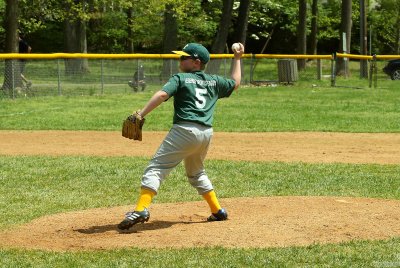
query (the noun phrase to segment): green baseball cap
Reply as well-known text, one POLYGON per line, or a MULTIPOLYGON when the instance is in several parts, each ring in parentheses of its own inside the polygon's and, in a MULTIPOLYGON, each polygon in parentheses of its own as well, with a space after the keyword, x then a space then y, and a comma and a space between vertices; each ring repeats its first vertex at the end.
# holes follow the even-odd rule
POLYGON ((183 56, 190 56, 194 58, 198 59, 205 64, 210 60, 210 55, 208 51, 203 45, 196 43, 189 43, 181 50, 183 51, 171 51, 174 53, 183 56))

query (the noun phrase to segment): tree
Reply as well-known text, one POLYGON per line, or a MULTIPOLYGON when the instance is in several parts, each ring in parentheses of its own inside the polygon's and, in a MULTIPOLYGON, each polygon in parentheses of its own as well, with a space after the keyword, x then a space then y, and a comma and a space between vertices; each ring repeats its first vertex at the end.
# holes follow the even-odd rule
MULTIPOLYGON (((174 4, 170 3, 165 5, 164 20, 164 27, 163 44, 163 48, 162 53, 171 53, 171 51, 175 50, 177 46, 177 42, 178 28, 176 13, 174 9, 174 4)), ((162 80, 167 79, 171 74, 177 72, 177 66, 170 61, 165 61, 164 59, 163 64, 162 80)))
POLYGON ((239 43, 245 44, 246 42, 247 30, 249 18, 249 12, 250 8, 251 0, 240 0, 239 12, 235 29, 233 41, 236 42, 241 42, 239 43))
MULTIPOLYGON (((342 0, 341 15, 340 39, 339 52, 344 53, 350 53, 351 41, 352 18, 351 16, 352 14, 352 0, 342 0), (345 35, 346 43, 346 47, 343 47, 344 41, 343 35, 345 35)), ((337 62, 336 73, 338 75, 343 75, 348 76, 349 74, 349 70, 347 67, 347 61, 343 58, 338 58, 337 62)))
POLYGON ((395 54, 399 55, 400 53, 400 1, 398 0, 397 3, 396 15, 395 32, 395 54))
MULTIPOLYGON (((65 52, 70 53, 87 53, 86 23, 84 13, 85 15, 86 1, 84 0, 74 0, 74 3, 66 2, 65 7, 66 12, 67 10, 67 15, 64 21, 64 38, 65 52)), ((88 59, 65 59, 65 71, 67 75, 81 74, 90 72, 89 71, 88 59)))
POLYGON ((309 54, 317 54, 317 48, 318 40, 317 36, 318 32, 318 0, 312 0, 312 6, 311 11, 312 15, 311 22, 311 29, 309 47, 309 54))
POLYGON ((268 0, 252 0, 250 10, 246 44, 246 51, 256 53, 267 53, 284 53, 291 54, 295 52, 296 48, 297 20, 298 22, 298 2, 291 0, 272 1, 268 0))
POLYGON ((17 53, 18 51, 18 9, 19 1, 17 0, 6 0, 6 6, 5 27, 6 33, 5 52, 8 53, 17 53))
POLYGON ((397 1, 396 23, 395 40, 395 52, 398 56, 400 53, 400 1, 397 1))
POLYGON ((374 37, 372 46, 374 54, 400 54, 400 0, 378 0, 374 11, 369 13, 370 17, 369 16, 370 25, 373 29, 373 37, 374 37))
MULTIPOLYGON (((219 53, 223 53, 225 50, 228 36, 231 25, 233 6, 233 0, 224 0, 223 3, 222 11, 220 19, 219 24, 218 30, 213 41, 210 52, 215 54, 219 53)), ((208 65, 207 69, 211 73, 218 73, 221 61, 220 63, 220 60, 211 61, 208 65)))
POLYGON ((227 38, 228 36, 231 25, 233 6, 233 0, 224 0, 223 3, 222 11, 220 20, 218 30, 215 36, 211 49, 211 53, 223 53, 226 47, 227 38))
MULTIPOLYGON (((307 1, 305 0, 299 0, 299 19, 298 23, 297 42, 297 53, 300 54, 306 54, 306 50, 307 46, 306 42, 307 32, 307 1)), ((305 59, 298 59, 297 63, 299 71, 305 69, 306 62, 305 59)))
MULTIPOLYGON (((14 53, 18 52, 18 7, 19 3, 18 0, 6 0, 5 25, 6 32, 5 47, 5 53, 14 53)), ((4 83, 1 90, 9 90, 22 84, 21 78, 21 74, 19 66, 19 61, 15 60, 6 60, 5 62, 4 83)))
MULTIPOLYGON (((70 35, 82 33, 86 27, 87 51, 97 53, 120 53, 129 52, 159 53, 163 50, 164 20, 164 12, 167 4, 173 4, 177 23, 177 46, 181 47, 189 41, 200 42, 208 47, 212 53, 224 53, 227 43, 239 40, 238 33, 247 28, 246 36, 246 52, 260 53, 268 42, 265 53, 298 53, 299 49, 297 40, 299 23, 299 1, 287 0, 274 1, 270 0, 212 0, 195 1, 183 0, 160 0, 156 1, 138 0, 19 0, 19 28, 28 34, 29 42, 36 52, 59 52, 63 46, 64 30, 64 21, 69 20, 71 29, 70 35), (246 3, 249 3, 247 21, 241 10, 246 10, 246 3), (66 9, 66 2, 71 7, 66 9), (234 21, 235 28, 231 26, 234 21)), ((326 54, 338 51, 339 41, 342 36, 341 23, 342 0, 307 0, 311 16, 307 14, 311 23, 309 38, 306 42, 308 53, 315 53, 317 45, 319 53, 326 54)), ((372 30, 372 52, 378 54, 398 54, 400 50, 400 0, 369 0, 368 24, 372 30)), ((0 45, 3 52, 5 47, 6 18, 5 13, 6 1, 0 1, 0 18, 4 18, 0 28, 0 45)), ((348 51, 359 51, 358 22, 353 29, 352 41, 348 38, 350 46, 348 51)), ((359 21, 358 1, 353 1, 352 20, 359 21)), ((72 45, 64 45, 71 52, 83 52, 82 49, 71 49, 72 45)), ((350 3, 350 0, 346 0, 342 3, 350 3)), ((76 47, 85 47, 76 43, 76 47)))
MULTIPOLYGON (((366 5, 365 0, 360 0, 360 55, 367 55, 367 24, 366 5)), ((368 78, 368 64, 366 60, 360 60, 360 77, 363 78, 368 78)))

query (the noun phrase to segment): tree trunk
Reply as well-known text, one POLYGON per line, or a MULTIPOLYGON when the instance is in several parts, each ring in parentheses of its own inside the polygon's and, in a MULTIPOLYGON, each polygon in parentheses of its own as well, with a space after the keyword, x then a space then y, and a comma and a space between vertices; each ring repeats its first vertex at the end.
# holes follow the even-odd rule
MULTIPOLYGON (((166 4, 164 15, 164 29, 163 44, 163 48, 162 53, 170 53, 177 48, 177 36, 178 32, 177 17, 173 4, 166 4)), ((163 62, 162 81, 166 81, 170 76, 178 71, 177 61, 173 60, 165 59, 163 62)))
POLYGON ((309 47, 309 54, 317 54, 317 47, 318 41, 317 37, 318 31, 318 0, 312 0, 312 10, 311 29, 309 47))
POLYGON ((234 38, 233 42, 239 42, 245 45, 247 33, 247 29, 249 17, 249 13, 251 0, 241 0, 240 3, 238 18, 237 23, 235 29, 234 38))
MULTIPOLYGON (((78 49, 79 53, 83 53, 87 54, 87 29, 86 22, 82 20, 79 20, 78 27, 78 49)), ((88 73, 90 72, 89 68, 88 59, 80 59, 81 61, 81 69, 82 73, 88 73)))
MULTIPOLYGON (((64 22, 64 44, 66 53, 87 53, 87 45, 86 26, 86 22, 79 18, 74 19, 70 19, 66 18, 64 22)), ((65 69, 66 75, 84 74, 89 72, 88 59, 65 59, 65 69)), ((67 10, 71 10, 71 6, 66 6, 67 10)), ((83 1, 85 0, 74 0, 77 2, 83 1)))
MULTIPOLYGON (((64 40, 65 52, 70 53, 87 53, 86 23, 78 19, 77 21, 72 21, 66 20, 64 23, 64 40)), ((65 70, 67 75, 81 74, 88 73, 89 71, 88 59, 65 59, 65 70)))
MULTIPOLYGON (((307 19, 307 1, 305 0, 299 0, 299 20, 298 24, 297 41, 297 54, 306 54, 306 49, 307 45, 306 41, 307 19)), ((306 61, 305 59, 298 59, 297 62, 298 70, 303 70, 305 69, 306 61)))
MULTIPOLYGON (((233 42, 239 42, 245 45, 246 41, 247 34, 247 30, 249 17, 249 13, 251 0, 240 0, 240 4, 238 17, 236 26, 235 27, 234 37, 233 42)), ((242 62, 241 60, 241 64, 242 66, 241 68, 242 78, 244 75, 243 60, 242 62)), ((232 64, 231 67, 232 69, 232 64)), ((232 71, 231 69, 230 72, 232 71)))
MULTIPOLYGON (((360 0, 360 55, 366 55, 368 54, 367 43, 368 45, 367 38, 367 19, 366 8, 366 4, 365 0, 360 0)), ((368 64, 367 60, 360 60, 360 78, 368 78, 368 64)))
POLYGON ((211 53, 223 53, 226 46, 227 39, 229 31, 231 24, 233 5, 233 0, 227 0, 223 1, 223 6, 221 18, 218 29, 218 31, 212 45, 211 49, 211 53))
MULTIPOLYGON (((352 0, 342 0, 341 17, 340 39, 339 52, 344 53, 350 53, 351 38, 352 18, 351 20, 352 6, 352 0), (346 39, 346 46, 343 50, 343 33, 345 33, 346 39)), ((337 60, 336 75, 342 75, 347 76, 349 75, 348 60, 349 59, 339 58, 337 60)))
POLYGON ((19 0, 6 0, 6 4, 5 25, 5 52, 8 53, 18 53, 18 4, 19 0))
MULTIPOLYGON (((65 20, 64 23, 64 40, 65 52, 68 53, 74 53, 78 52, 77 50, 76 39, 77 41, 76 25, 75 27, 76 22, 65 20)), ((80 73, 80 66, 79 59, 65 59, 65 71, 66 75, 71 75, 75 74, 80 73)))
POLYGON ((77 40, 76 33, 76 29, 75 22, 67 20, 65 20, 64 23, 64 44, 65 52, 68 53, 72 53, 76 52, 77 48, 76 47, 76 38, 77 40))
MULTIPOLYGON (((226 47, 227 39, 231 25, 233 6, 234 0, 224 0, 223 3, 221 19, 219 23, 218 31, 217 32, 210 51, 211 53, 216 54, 224 53, 226 47)), ((207 68, 207 72, 212 73, 218 73, 221 61, 222 60, 211 60, 208 64, 207 68)))
MULTIPOLYGON (((5 53, 17 53, 18 51, 18 0, 6 0, 6 6, 4 24, 5 22, 5 53)), ((19 66, 20 60, 5 60, 4 82, 1 89, 4 90, 12 90, 16 87, 20 87, 22 85, 21 74, 19 66)), ((12 93, 12 91, 9 92, 12 93)))

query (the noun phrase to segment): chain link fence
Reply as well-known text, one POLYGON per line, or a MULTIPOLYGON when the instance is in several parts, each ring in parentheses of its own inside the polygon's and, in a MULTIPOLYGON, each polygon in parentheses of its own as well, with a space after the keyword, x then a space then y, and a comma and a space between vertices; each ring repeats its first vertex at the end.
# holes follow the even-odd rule
POLYGON ((257 85, 261 85, 274 86, 280 84, 290 85, 300 83, 307 83, 311 86, 315 86, 317 84, 320 86, 328 86, 331 84, 332 70, 332 61, 329 56, 324 56, 320 58, 315 57, 295 59, 297 58, 290 58, 290 55, 283 56, 275 55, 268 55, 264 56, 259 54, 259 58, 255 57, 250 75, 251 75, 251 83, 257 85), (302 68, 298 67, 302 64, 302 68))
MULTIPOLYGON (((123 93, 133 93, 145 90, 153 90, 160 89, 168 80, 171 76, 179 71, 179 59, 173 58, 139 58, 135 59, 30 59, 26 60, 24 69, 21 76, 21 69, 16 67, 20 64, 19 60, 11 59, 2 60, 0 63, 0 74, 4 74, 0 79, 0 83, 2 86, 0 93, 4 97, 9 97, 13 98, 35 96, 78 95, 93 95, 123 93)), ((231 59, 226 59, 212 59, 208 65, 206 72, 230 77, 230 71, 231 59)), ((243 84, 250 84, 250 76, 245 74, 250 70, 251 59, 243 59, 243 84)))
MULTIPOLYGON (((42 58, 38 55, 31 59, 0 59, 0 82, 2 86, 0 97, 11 98, 39 96, 76 95, 124 94, 139 92, 143 90, 158 90, 175 73, 179 72, 179 58, 174 55, 137 55, 124 58, 111 58, 117 56, 109 54, 107 59, 97 55, 93 58, 61 58, 42 58)), ((382 71, 387 61, 376 57, 367 60, 367 77, 360 78, 361 60, 351 59, 351 55, 346 55, 348 62, 348 75, 336 76, 337 61, 339 57, 328 55, 317 56, 313 55, 288 55, 246 54, 242 59, 242 84, 247 85, 274 86, 281 84, 289 85, 296 84, 313 87, 344 87, 365 88, 383 86, 398 82, 400 86, 400 81, 392 81, 389 76, 382 71)), ((232 55, 213 55, 208 65, 205 72, 229 77, 232 59, 232 55)))
MULTIPOLYGON (((400 88, 400 77, 393 76, 391 73, 387 73, 383 70, 389 63, 390 59, 400 59, 400 55, 378 55, 368 56, 344 54, 338 54, 334 58, 334 62, 332 74, 333 74, 332 81, 332 86, 338 87, 362 89, 367 88, 379 89, 392 88, 400 88), (340 64, 343 64, 341 73, 338 69, 340 64)), ((392 70, 400 73, 400 61, 396 67, 392 70)))

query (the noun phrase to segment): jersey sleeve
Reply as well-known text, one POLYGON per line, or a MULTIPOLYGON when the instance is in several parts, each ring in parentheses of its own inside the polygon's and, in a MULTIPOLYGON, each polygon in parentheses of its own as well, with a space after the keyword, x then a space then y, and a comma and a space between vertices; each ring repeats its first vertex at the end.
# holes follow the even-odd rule
POLYGON ((235 82, 234 80, 221 77, 218 77, 218 89, 219 87, 218 94, 218 98, 220 98, 229 97, 232 93, 235 87, 235 82))
POLYGON ((162 90, 166 92, 170 97, 174 95, 177 91, 178 90, 179 82, 180 80, 178 75, 173 75, 169 80, 162 88, 162 90))

